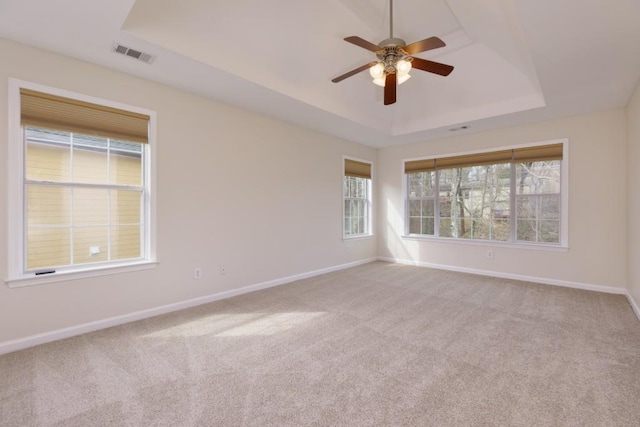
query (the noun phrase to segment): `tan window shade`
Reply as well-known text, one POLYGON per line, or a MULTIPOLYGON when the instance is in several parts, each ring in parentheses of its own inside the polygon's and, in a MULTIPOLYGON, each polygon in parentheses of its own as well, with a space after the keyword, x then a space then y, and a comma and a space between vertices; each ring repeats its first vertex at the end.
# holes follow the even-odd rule
POLYGON ((514 150, 514 161, 519 163, 526 162, 556 160, 562 160, 563 156, 563 144, 560 143, 556 144, 522 148, 514 150))
POLYGON ((74 132, 148 144, 148 123, 150 118, 146 115, 86 102, 25 89, 20 89, 21 105, 21 124, 71 132, 74 132))
POLYGON ((466 155, 438 158, 434 159, 418 160, 405 162, 405 173, 426 172, 438 169, 448 169, 504 163, 508 163, 512 161, 519 162, 526 162, 556 160, 562 160, 563 156, 563 143, 559 143, 548 145, 522 148, 511 150, 504 150, 466 155))
POLYGON ((352 160, 348 159, 345 159, 344 172, 345 176, 351 176, 365 178, 371 178, 371 164, 352 160))
POLYGON ((436 168, 441 169, 458 168, 474 166, 486 165, 511 162, 512 156, 512 150, 502 150, 500 151, 479 153, 467 155, 439 158, 436 161, 436 168))
POLYGON ((435 170, 435 159, 428 159, 424 160, 420 160, 412 161, 405 162, 405 173, 429 172, 435 170))

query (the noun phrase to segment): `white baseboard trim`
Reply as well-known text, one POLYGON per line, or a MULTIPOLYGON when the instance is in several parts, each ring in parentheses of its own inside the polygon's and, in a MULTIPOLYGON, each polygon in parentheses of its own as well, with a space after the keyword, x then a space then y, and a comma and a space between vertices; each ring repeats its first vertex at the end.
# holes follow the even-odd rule
POLYGON ((640 308, 630 293, 627 290, 626 295, 627 299, 639 321, 640 321, 640 308))
POLYGON ((376 261, 376 257, 366 259, 303 273, 230 290, 188 300, 139 311, 83 324, 0 343, 0 355, 59 340, 107 328, 188 308, 256 291, 273 287, 316 276, 365 264, 376 261))
POLYGON ((418 261, 382 257, 378 257, 378 260, 383 261, 401 264, 418 266, 444 270, 488 276, 551 285, 586 290, 606 293, 628 295, 626 289, 606 286, 567 281, 540 277, 530 276, 508 273, 446 265, 436 264, 418 261))

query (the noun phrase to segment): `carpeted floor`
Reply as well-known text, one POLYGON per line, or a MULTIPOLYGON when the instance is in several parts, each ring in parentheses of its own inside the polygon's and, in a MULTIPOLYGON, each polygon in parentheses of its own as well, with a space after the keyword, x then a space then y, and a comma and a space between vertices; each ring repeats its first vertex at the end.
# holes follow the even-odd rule
POLYGON ((524 426, 640 426, 640 325, 624 296, 607 294, 377 262, 186 310, 0 356, 0 425, 5 426, 214 426, 383 425, 440 426, 485 425, 524 426))

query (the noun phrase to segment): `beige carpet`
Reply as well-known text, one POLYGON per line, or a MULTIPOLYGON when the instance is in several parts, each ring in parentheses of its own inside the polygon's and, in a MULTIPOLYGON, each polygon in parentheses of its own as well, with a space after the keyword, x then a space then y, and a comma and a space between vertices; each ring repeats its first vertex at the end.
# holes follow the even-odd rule
POLYGON ((326 425, 357 426, 375 425, 634 426, 640 425, 640 326, 625 297, 378 262, 38 347, 0 357, 0 422, 2 426, 58 425, 65 426, 247 426, 326 425))

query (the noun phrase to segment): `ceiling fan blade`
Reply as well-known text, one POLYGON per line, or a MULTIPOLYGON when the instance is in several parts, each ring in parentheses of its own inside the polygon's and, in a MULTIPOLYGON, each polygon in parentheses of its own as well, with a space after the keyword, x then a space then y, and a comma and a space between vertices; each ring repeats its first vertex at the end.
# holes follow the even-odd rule
POLYGON ((361 72, 367 69, 376 64, 376 62, 371 62, 369 63, 361 66, 348 72, 333 79, 332 78, 332 82, 337 83, 345 79, 361 72))
POLYGON ((422 52, 446 46, 446 45, 440 38, 436 37, 431 37, 426 39, 412 43, 402 48, 407 54, 411 55, 422 52))
POLYGON ((396 102, 397 82, 397 76, 394 72, 386 75, 385 81, 384 94, 384 105, 388 105, 392 104, 396 102))
POLYGON ((348 42, 373 52, 377 52, 383 50, 381 47, 361 38, 357 36, 349 36, 351 37, 346 37, 344 40, 348 42))
POLYGON ((423 59, 414 57, 411 63, 413 68, 444 76, 447 76, 453 71, 454 67, 450 65, 444 64, 423 59))

